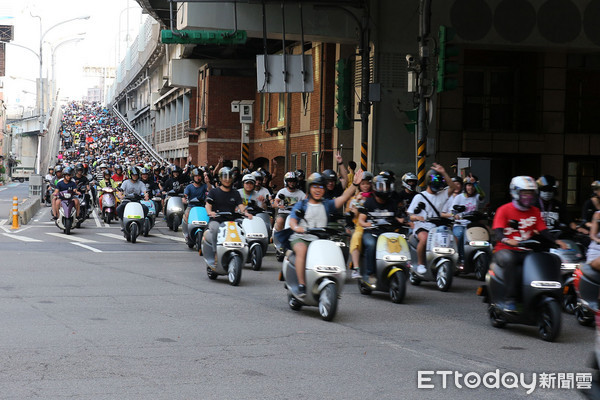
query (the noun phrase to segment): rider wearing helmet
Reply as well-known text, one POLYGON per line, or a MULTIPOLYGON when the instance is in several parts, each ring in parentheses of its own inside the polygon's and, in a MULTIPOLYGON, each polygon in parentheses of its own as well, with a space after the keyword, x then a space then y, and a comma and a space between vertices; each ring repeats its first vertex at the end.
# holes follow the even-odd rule
MULTIPOLYGON (((63 172, 63 179, 57 182, 56 187, 53 194, 54 199, 52 205, 53 216, 53 220, 57 220, 59 213, 59 209, 61 200, 58 196, 60 192, 64 191, 71 190, 78 195, 82 195, 77 189, 77 185, 73 179, 72 181, 73 172, 73 168, 67 167, 63 172)), ((76 214, 74 215, 79 215, 79 211, 80 203, 78 197, 72 197, 74 202, 76 210, 76 214)))
POLYGON ((270 191, 264 186, 265 176, 264 172, 260 171, 256 171, 252 173, 256 181, 255 190, 256 191, 258 196, 262 196, 267 202, 271 195, 270 191))
POLYGON ((213 187, 210 184, 204 176, 204 172, 199 168, 193 168, 190 174, 192 178, 192 182, 188 185, 186 187, 184 191, 184 198, 182 199, 183 203, 187 205, 183 218, 183 222, 187 224, 189 213, 191 209, 189 201, 196 199, 202 202, 205 201, 207 192, 213 187))
MULTIPOLYGON (((396 218, 398 222, 405 222, 397 217, 398 207, 398 201, 391 196, 393 189, 393 184, 389 176, 379 174, 373 178, 373 182, 374 196, 367 199, 364 203, 364 207, 368 213, 376 212, 382 217, 396 218)), ((365 234, 362 238, 362 244, 364 249, 366 264, 363 273, 363 281, 373 286, 376 286, 376 273, 375 256, 377 236, 372 234, 365 234)), ((361 227, 366 228, 371 226, 371 222, 367 222, 367 214, 360 214, 358 218, 358 223, 361 227)))
POLYGON ((242 181, 243 187, 238 190, 242 199, 244 205, 248 206, 251 201, 255 202, 257 207, 264 209, 265 207, 265 202, 266 198, 262 195, 259 195, 257 191, 255 190, 256 186, 256 179, 254 173, 250 173, 243 176, 242 181))
POLYGON ((401 179, 402 183, 402 190, 397 194, 399 202, 403 204, 404 208, 408 207, 414 197, 417 193, 417 187, 418 179, 416 175, 412 172, 408 172, 403 175, 401 179))
MULTIPOLYGON (((140 179, 140 168, 133 166, 128 169, 129 175, 129 179, 125 180, 121 185, 120 189, 122 193, 118 193, 118 197, 122 199, 128 196, 133 195, 138 195, 143 198, 146 193, 146 186, 140 179)), ((123 213, 127 202, 121 202, 116 211, 121 221, 121 230, 124 230, 123 219, 123 213)), ((143 204, 141 204, 144 211, 144 216, 146 217, 148 213, 148 208, 143 204)))
POLYGON ((217 236, 222 219, 215 214, 218 212, 227 212, 234 213, 236 209, 245 214, 247 218, 252 219, 252 215, 246 212, 242 199, 238 191, 232 189, 233 181, 233 172, 231 168, 227 167, 222 167, 219 171, 218 175, 221 185, 210 190, 206 198, 206 210, 210 217, 210 220, 205 238, 213 248, 213 256, 205 255, 206 261, 209 267, 213 267, 215 262, 214 257, 216 253, 217 236))
MULTIPOLYGON (((298 202, 305 199, 306 197, 305 193, 297 188, 297 178, 295 172, 289 171, 284 176, 284 183, 285 187, 279 190, 274 200, 274 205, 276 208, 283 209, 287 205, 294 205, 298 202), (281 195, 284 199, 280 199, 281 195)), ((284 218, 278 215, 274 226, 274 230, 279 231, 283 229, 285 221, 284 218)))
POLYGON ((554 176, 548 175, 542 175, 536 182, 538 186, 539 194, 539 198, 538 205, 545 223, 549 230, 555 229, 559 227, 559 224, 568 224, 568 219, 566 207, 559 201, 555 197, 558 191, 558 182, 554 176))
POLYGON ((519 277, 522 270, 523 259, 529 253, 518 247, 520 241, 530 239, 536 230, 549 241, 554 242, 562 248, 567 248, 566 244, 559 240, 555 240, 548 230, 539 210, 535 205, 538 186, 533 178, 526 176, 516 176, 510 181, 510 194, 514 200, 498 208, 495 215, 492 228, 495 233, 497 242, 494 251, 494 260, 498 266, 503 268, 507 291, 505 297, 504 311, 512 312, 516 311, 515 301, 519 292, 520 281, 519 277), (510 220, 518 221, 518 230, 510 226, 510 220))
POLYGON ((364 230, 362 225, 357 222, 360 215, 358 211, 358 207, 363 207, 365 201, 373 196, 373 187, 372 182, 374 177, 372 173, 365 171, 363 173, 361 181, 358 187, 359 191, 348 203, 348 208, 354 215, 353 221, 355 226, 355 229, 352 235, 350 245, 350 253, 352 257, 352 278, 356 279, 360 278, 359 268, 360 270, 360 255, 362 251, 362 239, 364 230))
POLYGON ((305 277, 305 266, 307 250, 310 242, 317 239, 315 235, 306 234, 307 228, 326 228, 328 221, 328 216, 337 209, 341 208, 344 204, 354 193, 362 178, 362 171, 357 171, 353 186, 345 190, 341 195, 334 199, 324 199, 325 192, 324 185, 325 181, 320 173, 314 173, 307 179, 308 189, 308 198, 296 203, 290 214, 289 225, 289 229, 293 232, 289 238, 291 247, 296 255, 296 260, 295 264, 298 281, 299 282, 297 295, 300 297, 306 296, 305 277), (300 209, 305 213, 302 219, 296 214, 300 209))
POLYGON ((325 190, 324 198, 328 199, 332 199, 337 197, 341 195, 344 190, 341 183, 338 182, 337 176, 336 172, 331 169, 325 169, 321 174, 325 180, 326 184, 325 186, 325 190))
POLYGON ((427 272, 425 265, 426 245, 429 231, 436 226, 432 223, 426 222, 427 218, 438 217, 451 217, 451 214, 443 213, 442 209, 451 194, 455 189, 455 182, 453 182, 442 165, 433 162, 431 169, 427 174, 426 179, 427 189, 414 196, 407 211, 410 216, 410 220, 414 222, 414 233, 417 237, 418 241, 417 249, 418 263, 415 273, 422 275, 427 272), (425 207, 419 207, 419 203, 423 203, 425 207), (449 187, 445 183, 450 182, 449 187))
POLYGON ((120 164, 116 164, 114 167, 115 172, 112 176, 112 178, 115 182, 120 183, 125 179, 125 175, 123 174, 123 170, 120 164))

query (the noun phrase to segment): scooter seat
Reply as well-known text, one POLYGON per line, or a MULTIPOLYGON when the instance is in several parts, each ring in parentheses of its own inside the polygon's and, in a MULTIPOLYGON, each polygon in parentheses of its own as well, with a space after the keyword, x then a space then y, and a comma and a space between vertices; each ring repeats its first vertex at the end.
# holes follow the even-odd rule
POLYGON ((589 279, 593 282, 599 285, 600 285, 600 271, 598 271, 594 269, 588 264, 584 264, 581 268, 581 270, 584 276, 589 279))

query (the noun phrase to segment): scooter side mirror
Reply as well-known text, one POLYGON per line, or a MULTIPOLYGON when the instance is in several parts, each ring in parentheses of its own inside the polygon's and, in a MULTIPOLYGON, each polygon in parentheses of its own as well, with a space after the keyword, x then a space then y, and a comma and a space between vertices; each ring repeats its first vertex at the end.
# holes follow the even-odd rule
POLYGON ((456 213, 463 213, 466 209, 467 208, 463 205, 455 205, 454 204, 453 209, 456 213))
POLYGON ((508 221, 508 226, 516 230, 520 229, 519 228, 519 222, 516 220, 512 219, 508 221))
POLYGON ((299 219, 303 219, 305 215, 305 212, 302 210, 296 210, 295 216, 296 215, 299 219))
POLYGON ((425 210, 425 204, 423 202, 419 202, 419 203, 415 209, 414 210, 414 214, 419 214, 424 208, 425 210))
POLYGON ((209 198, 206 199, 206 203, 207 203, 211 205, 215 204, 214 203, 213 199, 209 198))
POLYGON ((357 210, 360 214, 364 214, 366 215, 368 214, 368 210, 364 207, 358 207, 357 210))
POLYGON ((283 194, 279 194, 277 197, 279 198, 277 199, 284 200, 285 200, 285 196, 283 194))

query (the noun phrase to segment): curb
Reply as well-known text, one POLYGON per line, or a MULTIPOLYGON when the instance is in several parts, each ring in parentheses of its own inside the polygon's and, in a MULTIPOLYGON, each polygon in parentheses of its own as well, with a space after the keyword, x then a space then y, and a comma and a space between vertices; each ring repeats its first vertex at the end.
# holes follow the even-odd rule
MULTIPOLYGON (((23 202, 19 204, 19 223, 22 225, 27 225, 28 223, 33 217, 41 208, 41 202, 39 198, 31 199, 33 198, 29 198, 23 202)), ((12 224, 12 209, 10 212, 9 218, 6 223, 8 224, 12 224)))

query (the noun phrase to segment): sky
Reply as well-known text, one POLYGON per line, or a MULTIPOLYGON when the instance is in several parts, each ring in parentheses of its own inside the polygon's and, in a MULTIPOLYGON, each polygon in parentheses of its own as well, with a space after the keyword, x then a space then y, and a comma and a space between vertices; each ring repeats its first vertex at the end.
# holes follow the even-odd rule
MULTIPOLYGON (((135 0, 0 0, 0 25, 14 25, 14 43, 27 47, 39 54, 40 30, 39 19, 29 14, 41 16, 43 33, 48 31, 44 38, 43 57, 43 75, 52 78, 51 65, 52 46, 76 37, 82 33, 83 40, 63 44, 55 52, 56 66, 54 75, 63 97, 78 98, 87 93, 87 88, 94 85, 92 81, 83 77, 83 66, 108 66, 115 67, 117 56, 124 57, 127 46, 126 42, 128 27, 130 43, 136 37, 142 18, 141 9, 135 0), (68 22, 52 28, 62 21, 90 15, 90 19, 68 22)), ((39 78, 39 62, 37 57, 29 51, 15 46, 6 45, 6 77, 2 78, 4 82, 4 99, 8 107, 35 106, 36 96, 24 92, 36 93, 36 85, 32 80, 39 78), (19 78, 12 80, 11 76, 19 78)))

